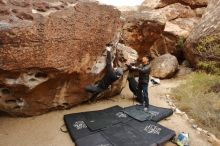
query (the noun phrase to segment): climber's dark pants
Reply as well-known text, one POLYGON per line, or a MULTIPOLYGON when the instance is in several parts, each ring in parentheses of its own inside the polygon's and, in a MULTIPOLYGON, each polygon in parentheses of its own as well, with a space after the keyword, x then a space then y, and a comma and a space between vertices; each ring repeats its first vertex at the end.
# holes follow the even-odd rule
POLYGON ((142 100, 142 102, 146 108, 147 107, 149 106, 148 89, 148 84, 139 84, 138 87, 138 99, 139 97, 141 102, 142 100))
POLYGON ((101 88, 96 85, 87 85, 85 88, 86 91, 94 94, 98 94, 105 90, 106 89, 101 88))
POLYGON ((97 85, 87 85, 85 88, 86 91, 92 94, 90 97, 90 101, 92 102, 97 100, 97 98, 98 94, 104 91, 105 89, 102 88, 97 85))

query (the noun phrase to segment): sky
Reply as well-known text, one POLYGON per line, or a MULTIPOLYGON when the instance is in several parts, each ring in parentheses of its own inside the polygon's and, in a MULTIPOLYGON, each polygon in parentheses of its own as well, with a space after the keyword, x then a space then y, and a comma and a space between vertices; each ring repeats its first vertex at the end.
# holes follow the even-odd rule
POLYGON ((110 5, 119 6, 134 6, 139 5, 145 0, 98 0, 99 2, 110 5))

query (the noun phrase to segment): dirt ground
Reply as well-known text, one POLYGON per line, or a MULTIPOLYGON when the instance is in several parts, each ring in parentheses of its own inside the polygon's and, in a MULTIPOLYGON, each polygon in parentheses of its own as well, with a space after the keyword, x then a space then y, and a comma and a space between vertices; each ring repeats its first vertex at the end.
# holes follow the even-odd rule
MULTIPOLYGON (((74 146, 74 144, 69 137, 68 133, 64 133, 60 131, 60 127, 64 124, 63 117, 64 114, 95 110, 102 109, 116 105, 119 105, 123 107, 129 106, 135 104, 132 99, 132 95, 127 86, 120 95, 113 98, 107 100, 103 100, 95 103, 86 103, 72 108, 68 110, 56 111, 46 114, 39 116, 27 118, 16 118, 4 116, 0 116, 0 146, 74 146)), ((183 117, 179 115, 175 114, 159 123, 167 127, 176 131, 176 133, 183 132, 189 133, 190 137, 190 146, 211 146, 211 144, 207 141, 207 137, 200 134, 194 130, 189 122, 183 117)), ((163 107, 170 107, 166 101, 166 97, 165 95, 169 93, 172 88, 178 85, 182 80, 172 79, 170 80, 165 80, 161 81, 161 85, 149 88, 150 104, 163 107)))

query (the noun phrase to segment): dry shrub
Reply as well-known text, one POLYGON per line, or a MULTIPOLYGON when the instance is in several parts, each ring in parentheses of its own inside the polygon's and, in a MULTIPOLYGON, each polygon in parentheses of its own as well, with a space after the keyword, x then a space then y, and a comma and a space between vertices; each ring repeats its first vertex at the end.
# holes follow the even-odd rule
POLYGON ((194 73, 189 75, 185 82, 173 90, 172 92, 176 100, 176 103, 179 108, 187 113, 191 118, 195 119, 198 125, 211 132, 215 134, 216 134, 216 136, 220 138, 220 92, 213 91, 211 88, 215 87, 220 85, 220 76, 216 75, 211 75, 204 73, 194 73))

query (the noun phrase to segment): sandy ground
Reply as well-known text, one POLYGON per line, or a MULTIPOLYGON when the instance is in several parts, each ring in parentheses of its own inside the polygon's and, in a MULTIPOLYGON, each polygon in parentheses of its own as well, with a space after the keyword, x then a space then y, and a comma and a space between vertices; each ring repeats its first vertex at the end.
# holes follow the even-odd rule
MULTIPOLYGON (((64 114, 95 110, 102 109, 115 105, 119 105, 123 107, 129 106, 134 104, 132 99, 132 95, 127 86, 120 95, 113 98, 107 100, 103 100, 96 103, 86 103, 73 108, 69 110, 55 111, 50 113, 35 117, 25 118, 16 118, 4 116, 0 116, 0 146, 74 146, 74 144, 69 137, 68 133, 64 133, 60 131, 60 127, 64 124, 63 117, 64 114)), ((159 123, 163 125, 178 132, 185 132, 189 133, 190 137, 190 146, 210 146, 211 144, 207 141, 207 137, 203 136, 199 134, 194 130, 189 122, 179 115, 175 114, 165 120, 159 123)), ((151 87, 149 88, 150 100, 150 104, 163 107, 169 107, 165 99, 165 95, 174 87, 178 85, 182 81, 174 79, 176 80, 163 80, 159 86, 151 87)))

